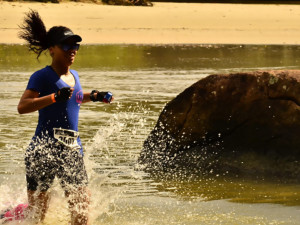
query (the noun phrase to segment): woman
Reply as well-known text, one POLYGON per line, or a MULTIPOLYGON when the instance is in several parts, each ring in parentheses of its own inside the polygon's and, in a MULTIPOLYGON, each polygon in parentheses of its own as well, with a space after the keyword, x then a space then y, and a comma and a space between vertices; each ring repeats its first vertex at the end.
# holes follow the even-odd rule
POLYGON ((48 50, 52 59, 51 65, 35 72, 30 78, 27 87, 20 100, 17 111, 21 114, 39 111, 39 119, 35 134, 25 154, 26 173, 28 200, 29 205, 28 208, 29 214, 37 221, 42 221, 48 208, 49 196, 48 190, 53 182, 54 178, 58 176, 61 186, 65 189, 65 194, 68 199, 69 207, 71 214, 71 224, 88 224, 88 214, 89 196, 87 188, 88 179, 83 160, 83 152, 78 130, 78 116, 81 103, 92 101, 97 101, 109 103, 113 99, 110 92, 101 92, 94 90, 90 93, 83 93, 80 84, 78 75, 76 71, 69 69, 73 63, 82 39, 79 35, 75 35, 69 28, 61 26, 56 26, 47 31, 42 20, 36 11, 30 11, 26 16, 24 23, 21 27, 20 38, 26 40, 29 45, 29 49, 36 53, 38 58, 42 52, 48 50))

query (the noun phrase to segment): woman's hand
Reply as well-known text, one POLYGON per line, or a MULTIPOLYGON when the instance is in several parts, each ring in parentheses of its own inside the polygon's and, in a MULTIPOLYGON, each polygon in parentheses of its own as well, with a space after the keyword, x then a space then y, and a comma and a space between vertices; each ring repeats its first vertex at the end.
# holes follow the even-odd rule
POLYGON ((90 95, 90 100, 94 102, 99 101, 99 102, 110 103, 114 100, 113 94, 110 92, 100 92, 96 90, 93 90, 90 95))
POLYGON ((54 98, 55 102, 61 102, 66 101, 70 99, 73 93, 74 89, 75 88, 63 87, 54 94, 54 98))

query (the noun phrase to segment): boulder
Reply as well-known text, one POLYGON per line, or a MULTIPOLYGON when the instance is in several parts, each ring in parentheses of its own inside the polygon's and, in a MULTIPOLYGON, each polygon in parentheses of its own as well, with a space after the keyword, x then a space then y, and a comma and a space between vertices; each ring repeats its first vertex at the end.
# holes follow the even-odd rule
POLYGON ((300 142, 300 71, 296 70, 286 71, 260 71, 245 73, 223 74, 212 75, 200 80, 185 90, 167 104, 161 113, 156 125, 144 143, 143 149, 139 158, 139 162, 144 165, 147 170, 163 174, 176 171, 182 174, 197 175, 211 174, 222 175, 231 174, 235 176, 240 175, 248 175, 255 176, 262 175, 267 176, 272 175, 299 178, 300 142))

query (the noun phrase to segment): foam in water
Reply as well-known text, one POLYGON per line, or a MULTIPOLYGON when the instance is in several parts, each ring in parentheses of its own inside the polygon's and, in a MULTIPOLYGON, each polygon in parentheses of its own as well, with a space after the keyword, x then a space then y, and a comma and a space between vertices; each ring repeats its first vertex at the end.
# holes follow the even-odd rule
MULTIPOLYGON (((99 174, 94 172, 95 164, 92 160, 89 159, 89 155, 93 152, 95 146, 105 148, 105 141, 112 133, 117 132, 115 126, 102 130, 101 135, 97 134, 94 138, 94 140, 86 149, 85 163, 89 177, 89 188, 92 196, 90 208, 90 220, 93 221, 100 215, 108 210, 111 203, 121 194, 116 189, 112 190, 102 186, 107 180, 107 174, 99 174)), ((13 165, 7 164, 7 170, 10 175, 4 175, 3 178, 5 182, 2 179, 2 184, 0 185, 1 201, 0 209, 4 209, 14 207, 19 204, 27 202, 27 195, 25 177, 25 171, 24 166, 21 166, 23 172, 17 172, 18 168, 13 165)), ((67 224, 70 218, 70 214, 68 208, 67 200, 64 195, 64 192, 60 186, 58 181, 55 179, 54 183, 49 191, 51 196, 49 207, 45 220, 43 224, 55 224, 63 224, 67 224)), ((21 222, 26 224, 29 222, 27 221, 21 222)), ((19 224, 20 220, 15 222, 19 224)))

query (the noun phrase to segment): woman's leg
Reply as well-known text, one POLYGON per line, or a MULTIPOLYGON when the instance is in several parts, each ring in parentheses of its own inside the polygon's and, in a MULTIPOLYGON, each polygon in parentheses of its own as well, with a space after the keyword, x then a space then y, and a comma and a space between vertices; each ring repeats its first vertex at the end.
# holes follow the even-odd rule
POLYGON ((28 205, 27 212, 29 217, 35 221, 39 222, 44 220, 49 204, 50 196, 51 195, 47 192, 49 191, 37 191, 27 190, 28 201, 28 205))
POLYGON ((74 225, 88 225, 88 215, 90 199, 90 194, 87 187, 80 187, 78 188, 70 191, 70 190, 65 192, 65 194, 68 199, 69 209, 71 213, 71 224, 74 225))
POLYGON ((45 143, 43 141, 39 142, 41 140, 39 139, 32 142, 27 150, 25 155, 26 175, 27 188, 28 206, 27 210, 28 214, 28 219, 38 223, 39 222, 44 220, 47 211, 49 206, 50 196, 49 189, 53 183, 56 173, 56 155, 54 155, 57 149, 54 149, 53 144, 49 142, 45 143))

